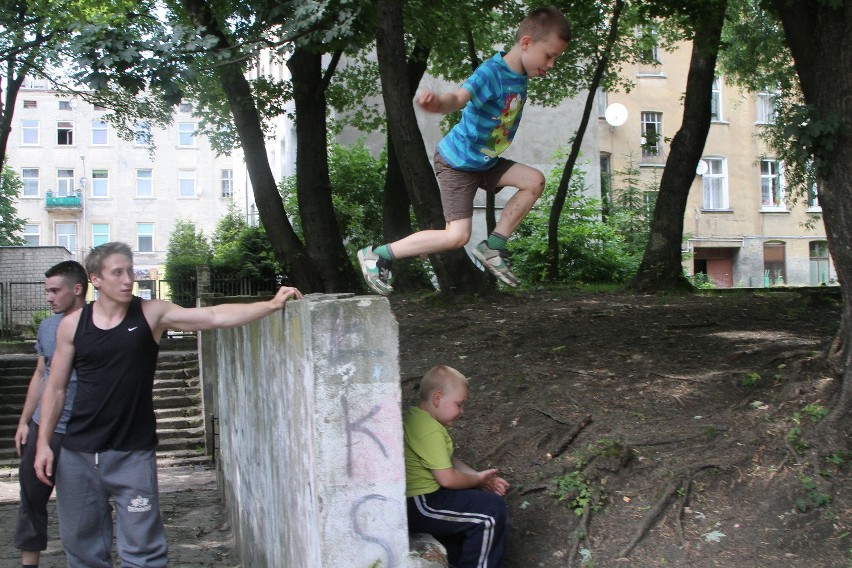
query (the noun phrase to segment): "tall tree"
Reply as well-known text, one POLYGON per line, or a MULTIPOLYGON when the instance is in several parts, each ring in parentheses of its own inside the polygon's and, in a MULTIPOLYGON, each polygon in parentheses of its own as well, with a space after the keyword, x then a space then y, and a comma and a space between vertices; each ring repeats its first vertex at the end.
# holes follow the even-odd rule
MULTIPOLYGON (((728 0, 709 0, 685 5, 676 2, 675 10, 686 9, 688 21, 693 31, 693 47, 684 100, 683 123, 673 139, 663 174, 651 224, 649 241, 639 271, 630 284, 631 289, 645 291, 656 291, 687 287, 688 283, 682 274, 681 245, 685 208, 694 173, 705 144, 711 121, 712 86, 728 0)), ((672 13, 664 6, 663 13, 672 13)))
POLYGON ((840 378, 840 387, 836 403, 820 427, 825 447, 833 449, 849 447, 849 418, 852 405, 852 175, 847 166, 852 160, 852 33, 852 2, 837 0, 767 0, 764 5, 774 9, 780 17, 789 48, 792 54, 806 106, 802 109, 801 120, 790 128, 789 135, 796 140, 802 153, 813 161, 818 183, 818 191, 830 252, 834 261, 842 291, 843 300, 840 325, 829 354, 840 378))

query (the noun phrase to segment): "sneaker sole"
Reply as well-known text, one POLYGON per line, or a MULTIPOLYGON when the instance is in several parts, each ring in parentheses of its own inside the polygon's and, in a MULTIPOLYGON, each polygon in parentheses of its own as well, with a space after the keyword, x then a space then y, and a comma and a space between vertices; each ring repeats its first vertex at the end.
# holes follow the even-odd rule
POLYGON ((520 282, 513 275, 510 277, 502 273, 490 264, 478 249, 474 248, 472 252, 474 256, 483 266, 490 273, 502 282, 512 287, 518 287, 520 282))
POLYGON ((372 274, 365 265, 366 260, 363 255, 361 250, 358 250, 357 256, 364 280, 368 287, 369 288, 376 293, 382 295, 387 295, 394 291, 392 287, 379 281, 379 283, 374 282, 372 278, 372 274))

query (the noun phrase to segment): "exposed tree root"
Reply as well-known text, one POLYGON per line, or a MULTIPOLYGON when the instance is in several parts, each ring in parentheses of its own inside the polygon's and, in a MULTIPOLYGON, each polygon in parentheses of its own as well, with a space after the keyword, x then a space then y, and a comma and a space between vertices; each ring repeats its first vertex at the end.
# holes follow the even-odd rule
POLYGON ((586 415, 584 419, 571 430, 567 435, 563 437, 559 444, 551 453, 551 457, 555 458, 563 453, 579 434, 584 429, 593 421, 591 415, 586 415))
POLYGON ((660 497, 655 504, 648 512, 626 547, 619 552, 618 557, 627 557, 635 547, 644 537, 656 522, 661 513, 666 509, 672 496, 676 494, 679 488, 683 486, 684 477, 678 477, 668 484, 660 497))

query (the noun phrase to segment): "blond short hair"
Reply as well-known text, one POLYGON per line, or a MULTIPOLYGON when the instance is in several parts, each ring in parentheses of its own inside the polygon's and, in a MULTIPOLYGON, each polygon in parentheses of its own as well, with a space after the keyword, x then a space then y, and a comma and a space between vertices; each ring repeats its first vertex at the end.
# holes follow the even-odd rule
POLYGON ((444 365, 437 365, 426 372, 420 384, 419 393, 419 398, 421 402, 429 399, 437 391, 448 391, 460 385, 468 389, 468 380, 464 375, 454 368, 444 365))
POLYGON ((120 242, 108 242, 93 248, 85 260, 86 270, 88 274, 95 274, 100 276, 103 266, 104 260, 109 256, 113 254, 120 254, 127 257, 132 263, 133 259, 132 249, 127 244, 120 242))
POLYGON ((546 6, 531 11, 521 23, 515 37, 515 42, 518 43, 523 36, 529 36, 535 41, 542 41, 548 39, 552 34, 566 42, 570 42, 572 38, 572 33, 570 23, 561 11, 557 8, 553 6, 546 6))

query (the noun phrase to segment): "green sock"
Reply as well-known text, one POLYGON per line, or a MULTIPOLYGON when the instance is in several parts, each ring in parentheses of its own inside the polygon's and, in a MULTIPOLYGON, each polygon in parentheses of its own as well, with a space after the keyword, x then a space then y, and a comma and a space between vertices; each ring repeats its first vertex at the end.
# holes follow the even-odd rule
POLYGON ((487 246, 493 250, 507 250, 507 238, 497 233, 492 233, 488 238, 486 242, 487 246))
POLYGON ((394 256, 391 251, 388 244, 372 248, 373 252, 383 259, 390 261, 394 261, 394 256))

